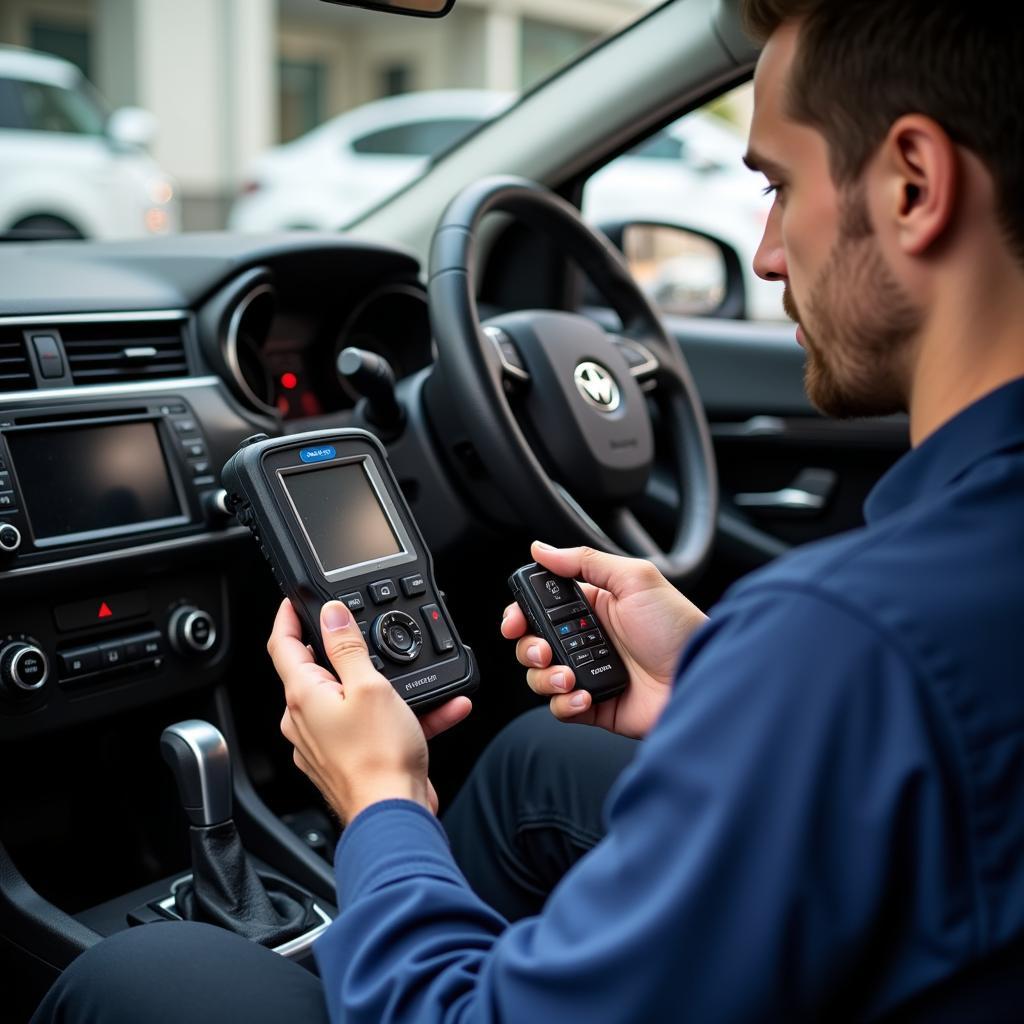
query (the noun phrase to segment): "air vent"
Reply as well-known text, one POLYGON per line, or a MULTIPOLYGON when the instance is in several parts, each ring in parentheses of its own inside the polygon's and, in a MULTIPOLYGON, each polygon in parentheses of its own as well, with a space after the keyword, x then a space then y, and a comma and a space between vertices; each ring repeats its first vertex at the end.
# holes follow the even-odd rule
POLYGON ((10 326, 0 327, 0 393, 13 392, 34 389, 36 385, 33 376, 22 333, 22 328, 10 326))
POLYGON ((61 333, 74 384, 79 385, 133 382, 184 376, 189 373, 185 351, 182 322, 177 320, 94 323, 67 323, 61 325, 61 333))

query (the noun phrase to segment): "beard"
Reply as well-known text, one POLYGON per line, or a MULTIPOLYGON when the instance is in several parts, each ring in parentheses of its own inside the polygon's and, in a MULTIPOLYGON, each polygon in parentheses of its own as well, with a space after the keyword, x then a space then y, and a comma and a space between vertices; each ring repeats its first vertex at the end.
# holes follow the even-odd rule
POLYGON ((886 263, 876 243, 862 190, 852 192, 840 211, 839 236, 810 291, 802 317, 787 285, 783 298, 785 312, 802 326, 807 354, 804 381, 811 404, 827 415, 839 418, 889 415, 907 410, 908 363, 912 342, 922 324, 923 312, 914 305, 886 263))

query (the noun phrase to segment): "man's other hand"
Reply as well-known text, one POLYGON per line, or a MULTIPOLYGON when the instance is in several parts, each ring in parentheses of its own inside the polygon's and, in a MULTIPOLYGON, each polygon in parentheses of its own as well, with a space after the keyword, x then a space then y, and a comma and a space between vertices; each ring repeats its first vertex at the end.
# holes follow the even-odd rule
POLYGON ((552 652, 547 641, 527 633, 527 623, 521 610, 515 602, 506 608, 500 630, 506 639, 518 639, 515 656, 527 669, 527 683, 537 694, 550 697, 550 711, 561 720, 595 725, 636 739, 647 734, 667 702, 676 665, 685 643, 706 620, 706 616, 677 590, 649 561, 616 556, 585 547, 556 549, 535 541, 530 551, 537 562, 564 577, 583 579, 582 587, 607 635, 621 654, 630 676, 626 690, 619 696, 594 705, 587 691, 572 692, 576 681, 571 667, 551 664, 552 652))
POLYGON ((338 677, 316 663, 311 650, 303 643, 301 623, 287 599, 280 606, 267 647, 284 687, 287 706, 281 721, 281 731, 294 747, 294 762, 313 782, 344 823, 350 822, 366 806, 388 798, 410 799, 437 813, 437 799, 428 778, 427 739, 464 719, 473 706, 467 697, 456 697, 419 719, 384 676, 373 667, 358 625, 345 605, 334 600, 322 606, 321 619, 323 646, 338 677))

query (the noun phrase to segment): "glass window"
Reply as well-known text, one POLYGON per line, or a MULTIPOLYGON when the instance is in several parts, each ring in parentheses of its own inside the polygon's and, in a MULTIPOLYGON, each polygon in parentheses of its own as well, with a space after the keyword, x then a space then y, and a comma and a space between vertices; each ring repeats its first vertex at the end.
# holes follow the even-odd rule
POLYGON ((20 129, 24 127, 23 117, 18 92, 18 83, 9 79, 0 78, 0 128, 13 129, 20 129))
POLYGON ((87 97, 79 92, 40 82, 22 81, 20 85, 21 102, 25 126, 31 130, 102 136, 104 127, 104 113, 87 97))
POLYGON ((569 62, 600 36, 600 34, 528 18, 522 20, 520 61, 522 86, 525 90, 569 62))
POLYGON ((441 152, 458 142, 481 123, 478 119, 460 118, 449 118, 411 122, 401 125, 395 125, 363 136, 353 141, 352 148, 360 154, 430 157, 441 152))
POLYGON ((324 120, 324 105, 326 85, 326 69, 322 63, 313 61, 280 60, 279 65, 279 141, 284 142, 290 141, 310 131, 324 120))
MULTIPOLYGON (((587 183, 583 199, 583 215, 593 224, 654 224, 693 230, 713 237, 736 252, 743 276, 746 317, 757 320, 785 320, 779 284, 760 280, 751 267, 771 206, 771 198, 762 194, 763 181, 742 164, 752 110, 752 86, 744 85, 670 124, 597 172, 587 183)), ((707 248, 661 246, 658 250, 636 255, 631 264, 635 277, 665 313, 680 313, 693 296, 705 296, 719 287, 717 258, 709 257, 707 248)))

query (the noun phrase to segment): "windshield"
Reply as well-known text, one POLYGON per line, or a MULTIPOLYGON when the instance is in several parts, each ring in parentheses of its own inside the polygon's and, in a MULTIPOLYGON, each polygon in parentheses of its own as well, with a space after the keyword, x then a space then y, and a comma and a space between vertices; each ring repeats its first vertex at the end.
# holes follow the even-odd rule
POLYGON ((543 5, 525 0, 466 0, 437 22, 397 17, 309 0, 268 0, 226 5, 216 0, 199 0, 186 6, 129 0, 123 4, 84 0, 55 6, 50 0, 23 0, 0 24, 0 236, 118 238, 197 230, 269 231, 301 228, 333 230, 345 226, 414 179, 431 162, 514 102, 517 96, 654 7, 660 0, 610 0, 543 5), (93 99, 78 70, 103 99, 93 99))

